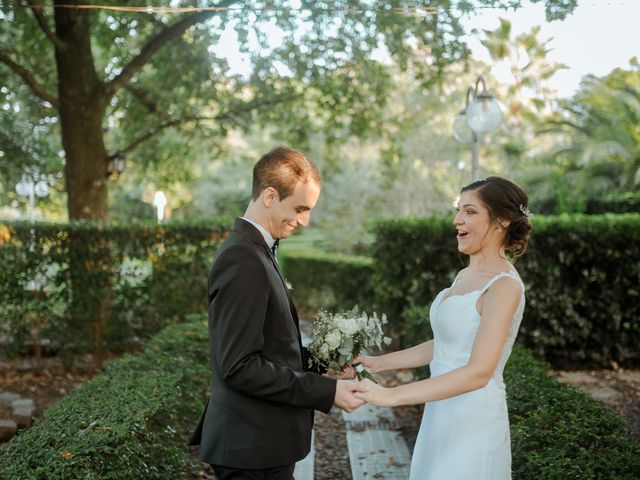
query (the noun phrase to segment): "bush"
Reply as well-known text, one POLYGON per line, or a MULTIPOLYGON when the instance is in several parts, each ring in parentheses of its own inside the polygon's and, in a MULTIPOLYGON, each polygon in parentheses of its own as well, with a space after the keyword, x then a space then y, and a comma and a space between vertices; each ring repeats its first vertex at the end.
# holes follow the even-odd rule
POLYGON ((625 193, 617 193, 611 194, 602 198, 590 199, 586 202, 586 213, 592 214, 611 213, 625 213, 640 212, 640 193, 636 192, 627 192, 625 193))
POLYGON ((511 430, 513 461, 512 469, 514 479, 563 480, 568 478, 587 479, 637 479, 640 471, 640 446, 626 434, 624 418, 600 404, 583 392, 571 386, 562 384, 547 374, 549 366, 534 359, 529 351, 516 347, 506 367, 504 376, 507 390, 511 430))
POLYGON ((302 309, 315 312, 320 309, 333 310, 351 309, 356 303, 362 309, 370 312, 375 308, 370 280, 373 273, 373 263, 370 258, 339 254, 334 254, 317 251, 296 251, 284 252, 278 256, 287 280, 293 286, 292 294, 297 306, 302 309))
POLYGON ((455 246, 455 235, 450 218, 433 217, 424 219, 389 220, 378 222, 375 227, 376 237, 373 252, 376 268, 375 277, 373 281, 378 302, 382 304, 390 319, 390 325, 404 336, 405 330, 403 314, 406 309, 415 305, 426 305, 431 303, 439 291, 454 279, 456 272, 463 267, 463 260, 458 256, 455 246))
POLYGON ((430 309, 431 305, 423 306, 415 305, 409 307, 404 310, 402 316, 403 340, 404 348, 408 348, 433 339, 433 334, 430 323, 429 318, 430 309))
MULTIPOLYGON (((516 262, 527 290, 527 305, 518 340, 557 366, 584 364, 608 365, 613 361, 620 363, 633 363, 640 360, 640 317, 640 262, 640 214, 603 215, 580 215, 532 218, 533 232, 527 253, 516 262)), ((377 271, 375 281, 377 300, 390 315, 392 326, 403 336, 407 335, 408 326, 404 324, 403 313, 409 306, 429 304, 440 290, 450 285, 456 273, 463 265, 456 251, 454 232, 450 219, 430 218, 431 219, 386 221, 378 224, 374 253, 377 271)))
POLYGON ((151 340, 142 354, 136 357, 127 356, 108 365, 105 372, 94 379, 81 385, 62 400, 46 411, 43 419, 11 440, 7 446, 0 450, 0 478, 9 480, 90 479, 163 479, 183 477, 190 460, 186 445, 202 411, 210 377, 208 357, 206 320, 199 320, 190 323, 170 326, 151 340))
POLYGON ((98 347, 118 351, 126 350, 130 344, 156 333, 168 324, 183 320, 187 314, 205 310, 207 274, 216 251, 225 235, 225 230, 221 223, 213 222, 162 225, 141 223, 130 225, 79 223, 65 225, 16 223, 0 225, 0 315, 0 342, 10 346, 12 353, 21 353, 30 344, 45 338, 52 342, 51 346, 70 359, 93 348, 95 354, 98 347))

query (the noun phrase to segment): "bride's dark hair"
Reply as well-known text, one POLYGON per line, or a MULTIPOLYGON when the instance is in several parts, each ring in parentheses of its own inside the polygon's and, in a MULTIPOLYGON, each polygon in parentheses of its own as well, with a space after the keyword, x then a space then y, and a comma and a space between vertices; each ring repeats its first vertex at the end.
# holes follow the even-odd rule
POLYGON ((526 250, 528 241, 530 237, 531 227, 529 220, 528 197, 525 191, 519 186, 509 180, 495 176, 477 180, 462 188, 461 193, 467 191, 476 191, 482 202, 488 210, 491 220, 505 220, 509 222, 504 242, 505 251, 515 258, 523 254, 526 250))

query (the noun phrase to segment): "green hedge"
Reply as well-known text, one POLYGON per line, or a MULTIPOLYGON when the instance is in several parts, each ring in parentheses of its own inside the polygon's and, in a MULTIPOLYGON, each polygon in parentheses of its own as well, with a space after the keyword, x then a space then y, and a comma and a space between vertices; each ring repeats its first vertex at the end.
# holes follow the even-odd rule
POLYGON ((292 293, 297 305, 300 309, 314 312, 320 309, 335 310, 351 309, 356 304, 369 311, 376 307, 372 303, 375 295, 370 283, 373 272, 373 261, 369 258, 349 255, 328 253, 320 251, 287 251, 283 248, 279 258, 287 280, 293 288, 292 293))
POLYGON ((586 209, 585 213, 593 214, 610 213, 625 213, 640 212, 640 192, 628 192, 624 193, 614 193, 602 198, 590 199, 586 201, 586 209))
POLYGON ((504 374, 507 391, 511 430, 513 461, 513 479, 557 480, 576 479, 597 479, 636 480, 640 471, 640 445, 632 440, 626 431, 624 418, 591 398, 583 392, 571 386, 563 384, 547 374, 549 366, 534 359, 529 351, 515 347, 504 374))
POLYGON ((189 323, 170 326, 150 341, 142 354, 136 357, 127 356, 108 365, 105 372, 94 379, 81 385, 62 400, 46 411, 43 419, 11 440, 8 445, 0 450, 0 478, 8 480, 93 479, 167 479, 184 478, 191 461, 186 445, 202 411, 210 377, 208 357, 206 321, 200 320, 189 323))
POLYGON ((182 320, 188 314, 206 309, 206 289, 207 273, 215 253, 225 234, 223 223, 215 220, 208 222, 163 225, 149 224, 111 225, 84 223, 31 225, 26 223, 0 224, 0 340, 9 353, 21 353, 38 338, 51 340, 49 347, 70 359, 78 354, 97 349, 125 350, 171 323, 182 320))
MULTIPOLYGON (((192 323, 170 326, 154 338, 139 357, 127 356, 109 365, 105 373, 82 385, 46 412, 44 419, 16 437, 0 451, 0 478, 4 480, 97 479, 101 480, 139 478, 150 479, 187 478, 193 462, 185 444, 201 413, 210 378, 207 350, 207 328, 204 319, 192 323)), ((511 426, 513 457, 513 478, 525 480, 564 480, 568 478, 633 480, 640 469, 640 446, 625 433, 624 419, 573 387, 559 383, 547 374, 548 366, 533 359, 530 352, 516 346, 505 370, 511 426)))
MULTIPOLYGON (((527 289, 527 307, 518 340, 557 366, 580 363, 608 365, 613 361, 626 364, 640 361, 640 262, 640 214, 579 215, 550 217, 536 216, 532 218, 533 232, 528 252, 516 263, 527 289)), ((374 253, 377 270, 374 282, 378 302, 383 305, 395 329, 404 335, 406 344, 414 343, 415 326, 403 324, 403 319, 409 309, 429 304, 439 291, 450 284, 456 272, 464 266, 462 257, 458 255, 451 219, 431 218, 432 219, 384 221, 378 224, 374 253)))

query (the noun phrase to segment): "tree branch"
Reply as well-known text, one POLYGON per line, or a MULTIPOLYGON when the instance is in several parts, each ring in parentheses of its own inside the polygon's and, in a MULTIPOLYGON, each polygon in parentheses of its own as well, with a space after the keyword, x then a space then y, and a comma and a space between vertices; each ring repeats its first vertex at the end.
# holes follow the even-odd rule
POLYGON ((34 94, 40 98, 48 102, 57 109, 59 108, 59 103, 58 99, 49 93, 42 84, 39 83, 27 69, 16 63, 0 51, 0 62, 3 63, 9 67, 20 76, 31 89, 34 94))
MULTIPOLYGON (((123 87, 142 66, 158 51, 167 43, 175 37, 180 35, 193 25, 204 21, 218 13, 216 10, 211 10, 194 13, 188 16, 161 31, 146 44, 138 55, 134 58, 123 68, 122 72, 106 85, 106 92, 109 97, 113 95, 119 88, 123 87)), ((216 6, 221 7, 226 7, 234 3, 236 0, 223 0, 216 6)))
POLYGON ((218 120, 217 116, 213 117, 193 116, 195 117, 187 117, 180 119, 175 119, 164 123, 151 130, 135 140, 125 148, 109 155, 109 159, 113 158, 122 153, 127 153, 134 149, 144 142, 155 136, 167 128, 191 122, 197 122, 207 120, 218 120))
POLYGON ((169 115, 162 111, 154 101, 150 98, 145 91, 135 86, 128 82, 124 88, 132 94, 138 101, 142 105, 150 112, 156 115, 167 122, 170 118, 169 115))
POLYGON ((283 95, 260 101, 252 102, 245 104, 238 108, 221 113, 213 117, 195 116, 171 120, 164 123, 151 130, 135 140, 125 148, 109 156, 109 158, 113 158, 119 153, 127 153, 134 149, 144 142, 158 134, 167 128, 191 122, 198 122, 207 120, 211 120, 221 122, 231 120, 236 120, 238 116, 248 113, 254 110, 280 103, 301 96, 302 94, 294 95, 283 95))
POLYGON ((42 5, 37 4, 35 0, 29 0, 28 2, 35 17, 40 27, 48 38, 53 43, 55 47, 61 50, 66 49, 66 44, 50 29, 46 19, 42 13, 42 5))

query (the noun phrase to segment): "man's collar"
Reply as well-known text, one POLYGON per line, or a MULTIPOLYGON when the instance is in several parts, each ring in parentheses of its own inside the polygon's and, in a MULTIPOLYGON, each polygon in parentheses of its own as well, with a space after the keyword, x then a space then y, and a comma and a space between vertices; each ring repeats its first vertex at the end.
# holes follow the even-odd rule
POLYGON ((269 248, 272 249, 275 242, 275 240, 267 230, 259 224, 245 217, 238 217, 242 220, 246 221, 252 225, 260 232, 269 248))

